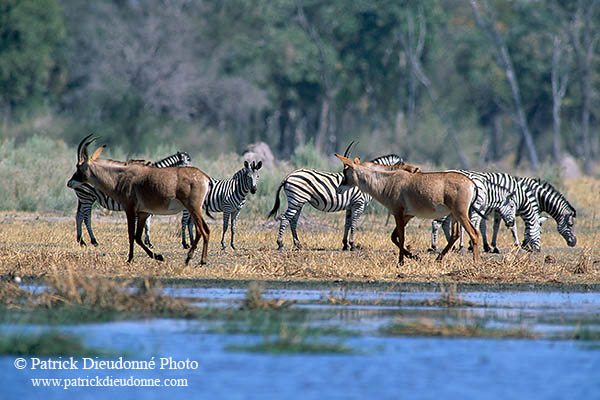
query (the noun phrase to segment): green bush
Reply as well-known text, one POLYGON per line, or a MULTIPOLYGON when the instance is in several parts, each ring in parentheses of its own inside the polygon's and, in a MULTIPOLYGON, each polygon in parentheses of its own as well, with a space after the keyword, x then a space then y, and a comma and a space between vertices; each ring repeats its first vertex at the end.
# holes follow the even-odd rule
POLYGON ((14 138, 0 141, 0 209, 5 210, 33 211, 49 209, 63 211, 74 208, 75 204, 75 197, 66 185, 67 181, 74 172, 75 151, 68 148, 64 142, 35 135, 28 139, 21 145, 16 145, 14 138))

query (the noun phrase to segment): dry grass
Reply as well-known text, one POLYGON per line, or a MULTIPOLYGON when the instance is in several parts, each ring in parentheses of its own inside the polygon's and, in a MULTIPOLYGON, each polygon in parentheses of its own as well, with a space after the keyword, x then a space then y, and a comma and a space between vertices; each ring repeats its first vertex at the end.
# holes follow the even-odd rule
MULTIPOLYGON (((263 216, 252 216, 242 211, 236 235, 237 250, 221 251, 220 246, 221 220, 209 221, 211 236, 207 266, 199 267, 199 252, 187 267, 184 263, 186 251, 181 248, 179 217, 153 217, 150 235, 157 251, 165 256, 166 262, 151 260, 136 245, 134 262, 126 263, 128 243, 124 215, 118 213, 108 216, 94 215, 94 228, 101 246, 82 248, 76 244, 74 216, 58 216, 28 213, 0 213, 0 275, 38 278, 66 275, 68 271, 88 277, 132 278, 138 277, 204 279, 369 281, 390 282, 424 282, 451 283, 461 282, 496 283, 552 283, 581 284, 600 283, 600 229, 596 226, 594 206, 600 201, 600 192, 590 191, 598 186, 598 181, 587 178, 567 183, 566 195, 578 208, 577 228, 578 244, 576 248, 568 248, 556 230, 556 223, 551 219, 545 224, 542 239, 542 254, 520 253, 512 249, 510 234, 504 227, 499 235, 499 248, 506 253, 499 255, 484 254, 480 263, 475 266, 470 256, 450 252, 442 262, 435 261, 435 255, 425 252, 430 243, 430 220, 412 220, 407 229, 407 242, 420 258, 406 261, 404 266, 397 266, 397 252, 390 240, 391 225, 384 226, 385 217, 363 216, 355 239, 363 250, 356 252, 341 252, 343 213, 331 214, 312 212, 313 223, 298 229, 304 250, 275 251, 278 224, 266 223, 263 216), (588 200, 591 192, 596 198, 594 202, 588 200)), ((287 249, 292 248, 289 229, 283 239, 287 249)))
POLYGON ((190 318, 196 315, 194 309, 184 300, 161 294, 159 288, 152 287, 148 279, 143 280, 138 287, 131 287, 131 282, 125 281, 118 282, 105 278, 92 278, 84 277, 69 270, 63 275, 55 274, 43 279, 47 289, 33 292, 21 289, 14 282, 0 281, 0 308, 4 308, 14 311, 66 311, 65 315, 69 314, 78 315, 92 310, 96 313, 108 313, 116 315, 143 316, 171 316, 183 318, 190 318))

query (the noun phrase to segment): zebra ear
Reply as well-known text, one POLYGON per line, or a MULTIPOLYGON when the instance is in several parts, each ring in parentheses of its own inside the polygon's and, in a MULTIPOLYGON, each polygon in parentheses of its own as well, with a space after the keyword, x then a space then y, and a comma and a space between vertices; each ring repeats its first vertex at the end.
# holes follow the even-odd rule
POLYGON ((259 170, 262 166, 262 160, 260 161, 256 164, 256 168, 254 169, 259 170))
POLYGON ((244 161, 244 164, 245 168, 249 168, 249 166, 248 161, 244 161))

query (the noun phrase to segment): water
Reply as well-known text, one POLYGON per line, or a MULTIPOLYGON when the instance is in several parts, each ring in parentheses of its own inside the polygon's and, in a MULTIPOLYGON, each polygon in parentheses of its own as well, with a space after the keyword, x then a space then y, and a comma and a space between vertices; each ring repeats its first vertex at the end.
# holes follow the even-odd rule
MULTIPOLYGON (((524 325, 536 332, 571 332, 577 321, 598 330, 600 326, 600 296, 595 293, 497 292, 474 292, 459 294, 462 298, 485 306, 450 310, 431 307, 409 307, 387 303, 381 307, 374 303, 378 300, 417 300, 437 297, 440 293, 416 292, 341 291, 334 296, 371 303, 358 305, 328 305, 322 301, 332 295, 331 290, 276 290, 264 291, 263 297, 301 300, 297 307, 308 307, 310 325, 330 324, 362 333, 348 338, 323 337, 319 340, 340 343, 355 350, 354 354, 305 355, 301 354, 277 355, 227 351, 229 345, 263 342, 263 335, 237 334, 215 334, 210 328, 220 321, 154 319, 59 327, 60 330, 84 336, 86 345, 108 348, 114 352, 113 361, 121 355, 130 360, 168 359, 197 361, 197 368, 138 370, 17 370, 14 366, 15 356, 0 357, 0 394, 2 399, 95 399, 99 398, 138 399, 180 398, 223 399, 388 399, 405 398, 430 399, 450 398, 473 399, 584 399, 600 398, 600 350, 585 343, 566 340, 511 340, 387 337, 377 333, 378 329, 399 317, 438 320, 457 317, 484 318, 491 324, 524 325), (33 388, 31 378, 83 378, 92 379, 98 377, 126 378, 187 379, 187 387, 120 388, 33 388)), ((235 307, 245 294, 245 290, 208 288, 204 289, 166 289, 173 295, 200 298, 205 302, 227 308, 235 307)), ((4 326, 2 331, 41 331, 49 328, 34 326, 4 326)))

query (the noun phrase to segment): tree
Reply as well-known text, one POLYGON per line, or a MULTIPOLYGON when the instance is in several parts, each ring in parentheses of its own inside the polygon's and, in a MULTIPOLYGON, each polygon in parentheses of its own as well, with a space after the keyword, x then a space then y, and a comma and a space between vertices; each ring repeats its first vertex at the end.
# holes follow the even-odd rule
POLYGON ((492 9, 489 6, 486 0, 482 0, 486 13, 485 17, 483 14, 477 0, 470 0, 476 21, 478 25, 490 38, 494 46, 494 51, 497 57, 497 61, 503 68, 511 89, 514 114, 519 127, 534 170, 539 170, 539 163, 535 147, 528 125, 522 103, 518 81, 509 52, 497 28, 497 21, 492 9))
POLYGON ((0 0, 0 111, 8 117, 15 107, 28 105, 46 96, 55 96, 63 89, 64 79, 64 67, 61 57, 60 46, 65 36, 65 31, 60 8, 56 0, 0 0))

